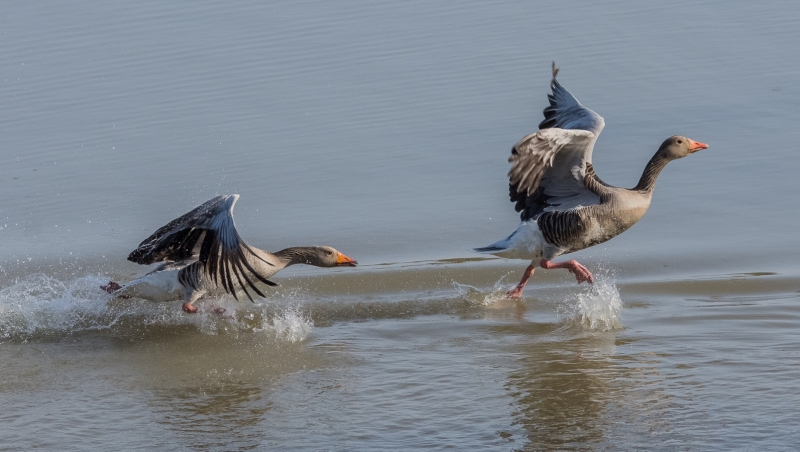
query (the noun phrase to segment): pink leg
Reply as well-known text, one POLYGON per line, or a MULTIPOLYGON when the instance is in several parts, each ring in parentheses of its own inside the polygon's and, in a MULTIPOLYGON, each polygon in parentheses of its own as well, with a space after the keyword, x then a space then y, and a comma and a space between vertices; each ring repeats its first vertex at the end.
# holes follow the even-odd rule
POLYGON ((541 259, 540 266, 545 269, 552 269, 565 268, 575 275, 579 284, 587 280, 590 284, 594 282, 594 278, 590 271, 584 266, 574 260, 567 261, 562 263, 555 263, 545 259, 541 259))
POLYGON ((185 302, 182 304, 182 308, 183 312, 188 313, 197 313, 198 309, 192 305, 195 302, 207 292, 205 291, 199 291, 188 289, 184 293, 184 298, 185 302))
POLYGON ((531 263, 526 269, 520 282, 512 289, 505 294, 510 298, 521 298, 522 293, 528 280, 533 274, 535 270, 535 266, 531 263))

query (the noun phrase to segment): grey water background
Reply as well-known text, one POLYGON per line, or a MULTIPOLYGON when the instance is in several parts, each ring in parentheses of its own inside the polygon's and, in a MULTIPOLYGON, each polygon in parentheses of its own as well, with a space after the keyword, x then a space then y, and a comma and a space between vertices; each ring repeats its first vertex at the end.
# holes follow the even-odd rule
POLYGON ((12 3, 0 15, 0 392, 0 449, 355 450, 440 448, 498 450, 791 450, 800 440, 797 381, 800 376, 798 225, 800 9, 794 2, 607 2, 361 3, 351 2, 150 2, 12 3), (527 261, 479 260, 469 249, 503 238, 519 221, 507 197, 506 158, 516 140, 535 130, 545 105, 552 59, 563 68, 559 80, 580 100, 607 121, 594 153, 594 167, 606 183, 632 187, 662 139, 678 133, 709 144, 711 148, 669 165, 660 177, 650 212, 633 229, 605 244, 572 255, 600 276, 596 287, 577 286, 566 272, 537 271, 521 304, 508 303, 499 295, 518 279, 527 261), (96 290, 111 277, 125 282, 146 271, 125 261, 127 253, 159 226, 217 194, 241 193, 236 209, 237 229, 248 243, 270 250, 305 244, 330 244, 361 262, 359 269, 289 269, 277 275, 278 290, 254 306, 213 299, 235 315, 221 318, 207 309, 193 318, 181 314, 178 305, 114 300, 96 290))

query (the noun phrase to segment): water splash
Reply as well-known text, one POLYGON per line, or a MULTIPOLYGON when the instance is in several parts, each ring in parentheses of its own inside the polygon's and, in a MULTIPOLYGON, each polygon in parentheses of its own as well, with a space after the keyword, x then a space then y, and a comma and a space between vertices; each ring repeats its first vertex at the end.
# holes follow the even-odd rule
POLYGON ((180 310, 179 303, 158 303, 137 299, 118 299, 100 290, 100 286, 107 283, 107 278, 98 276, 84 276, 65 282, 42 273, 34 273, 0 290, 0 340, 19 340, 58 339, 67 336, 86 332, 107 330, 113 335, 142 334, 144 330, 162 327, 194 327, 203 334, 232 334, 244 332, 259 333, 269 332, 286 341, 293 342, 304 340, 313 328, 313 323, 301 314, 298 307, 281 308, 277 303, 268 301, 253 305, 238 302, 230 297, 208 300, 198 304, 199 312, 195 315, 187 315, 180 310))
POLYGON ((511 273, 509 272, 498 280, 494 285, 492 289, 488 294, 475 287, 453 281, 452 283, 457 292, 457 296, 468 301, 473 305, 487 307, 492 306, 500 302, 507 301, 506 294, 509 289, 508 285, 505 281, 511 273))
POLYGON ((611 331, 624 329, 621 319, 621 313, 623 305, 616 283, 614 275, 602 269, 599 273, 595 273, 596 279, 594 284, 589 285, 573 299, 559 306, 559 312, 567 316, 568 322, 572 325, 588 331, 611 331))
POLYGON ((289 306, 286 310, 272 317, 271 329, 279 336, 290 342, 298 342, 306 339, 310 333, 313 327, 313 322, 302 313, 297 306, 289 306))
POLYGON ((103 329, 113 326, 118 320, 118 314, 106 307, 109 296, 104 296, 98 288, 102 281, 98 278, 87 277, 65 283, 41 273, 37 273, 28 276, 15 284, 0 290, 0 339, 15 337, 27 337, 45 332, 65 332, 73 330, 103 329), (89 294, 88 286, 93 286, 93 290, 97 294, 89 294))

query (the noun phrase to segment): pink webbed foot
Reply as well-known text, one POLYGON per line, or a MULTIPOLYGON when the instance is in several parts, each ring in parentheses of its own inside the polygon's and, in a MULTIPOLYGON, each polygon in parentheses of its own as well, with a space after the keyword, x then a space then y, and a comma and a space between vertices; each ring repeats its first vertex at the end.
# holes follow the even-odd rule
MULTIPOLYGON (((113 281, 109 281, 108 285, 102 286, 100 286, 101 289, 106 292, 110 294, 113 294, 122 287, 121 285, 113 281)), ((116 296, 123 299, 127 299, 132 298, 128 295, 121 295, 120 294, 116 295, 116 296)))
POLYGON ((521 286, 517 285, 512 289, 507 292, 506 293, 506 297, 515 299, 517 298, 521 298, 524 288, 524 286, 521 286))
POLYGON ((554 263, 543 259, 540 263, 541 267, 548 269, 565 268, 576 276, 576 278, 579 284, 582 282, 587 281, 590 283, 594 283, 594 278, 590 271, 584 266, 574 260, 561 263, 554 263))
POLYGON ((198 311, 199 310, 190 303, 184 303, 183 302, 182 307, 183 312, 188 313, 197 313, 198 311))
POLYGON ((591 272, 586 267, 575 261, 571 261, 575 266, 568 271, 576 275, 576 278, 579 284, 582 282, 586 281, 591 284, 595 283, 594 282, 594 278, 591 272))
POLYGON ((100 286, 101 289, 110 294, 120 289, 121 285, 113 281, 109 281, 109 283, 108 284, 104 286, 100 286))

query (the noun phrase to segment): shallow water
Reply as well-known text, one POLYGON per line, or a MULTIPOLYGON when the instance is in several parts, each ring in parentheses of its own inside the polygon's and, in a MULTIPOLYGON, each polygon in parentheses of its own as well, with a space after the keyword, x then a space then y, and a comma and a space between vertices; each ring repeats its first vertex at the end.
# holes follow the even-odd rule
POLYGON ((81 5, 21 4, 3 9, 0 55, 0 135, 0 388, 0 449, 17 450, 389 450, 430 448, 464 450, 792 450, 800 440, 796 382, 800 377, 800 266, 797 260, 798 133, 800 8, 790 2, 676 2, 671 5, 503 2, 454 7, 445 3, 376 4, 295 2, 290 5, 138 2, 127 6, 85 1, 81 5), (560 81, 607 122, 594 153, 595 170, 608 183, 632 187, 655 148, 669 135, 682 134, 710 144, 709 149, 669 165, 659 179, 652 207, 640 224, 606 244, 572 255, 595 272, 596 284, 578 286, 567 272, 537 270, 520 304, 501 297, 518 280, 527 262, 487 259, 468 250, 507 236, 517 224, 504 179, 510 147, 540 122, 553 58, 560 64, 560 81), (240 193, 236 227, 247 242, 269 250, 304 244, 331 244, 362 263, 358 268, 325 269, 292 267, 274 277, 280 285, 263 301, 241 303, 229 298, 204 300, 197 316, 183 315, 178 304, 114 299, 97 288, 109 280, 129 281, 147 270, 125 261, 126 254, 158 227, 216 194, 240 193))

